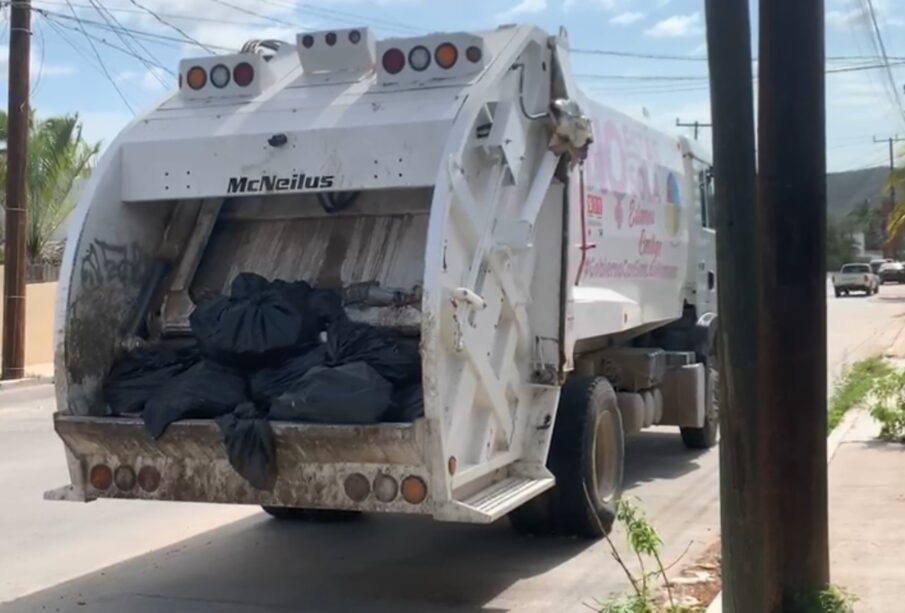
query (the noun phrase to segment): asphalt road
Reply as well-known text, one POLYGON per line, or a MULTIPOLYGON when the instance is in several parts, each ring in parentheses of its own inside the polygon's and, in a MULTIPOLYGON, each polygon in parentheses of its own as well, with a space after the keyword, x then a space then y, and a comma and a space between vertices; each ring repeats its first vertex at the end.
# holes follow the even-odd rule
MULTIPOLYGON (((0 612, 93 612, 116 613, 339 611, 587 611, 583 605, 626 588, 626 582, 605 543, 592 544, 574 540, 518 538, 509 531, 505 521, 492 526, 451 525, 404 517, 372 517, 346 525, 287 524, 271 520, 255 508, 106 501, 83 505, 42 501, 41 493, 68 480, 61 444, 51 431, 52 391, 49 385, 0 393, 0 603, 0 612)), ((665 543, 665 560, 674 560, 691 544, 684 560, 691 560, 715 538, 718 527, 718 452, 690 453, 684 449, 675 430, 663 428, 631 437, 627 444, 626 482, 628 494, 639 497, 665 543)), ((833 373, 846 363, 887 348, 905 324, 905 286, 884 286, 878 297, 829 298, 829 368, 833 373)))

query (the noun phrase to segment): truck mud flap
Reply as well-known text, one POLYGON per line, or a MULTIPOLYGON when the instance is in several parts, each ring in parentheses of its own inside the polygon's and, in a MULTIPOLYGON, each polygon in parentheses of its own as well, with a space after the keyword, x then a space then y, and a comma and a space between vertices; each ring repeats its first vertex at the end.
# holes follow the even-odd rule
POLYGON ((425 453, 428 437, 428 421, 421 419, 412 424, 384 424, 368 426, 334 426, 273 422, 279 475, 272 491, 257 490, 241 477, 229 464, 218 425, 211 420, 188 420, 172 424, 158 441, 152 440, 141 419, 88 417, 57 414, 54 418, 55 428, 70 452, 78 461, 83 487, 66 488, 48 494, 48 498, 89 500, 109 498, 252 504, 306 508, 349 509, 384 512, 430 514, 431 499, 429 486, 425 498, 418 505, 405 502, 400 495, 401 483, 410 476, 430 484, 425 466, 425 453), (378 482, 380 486, 380 501, 374 487, 378 482))

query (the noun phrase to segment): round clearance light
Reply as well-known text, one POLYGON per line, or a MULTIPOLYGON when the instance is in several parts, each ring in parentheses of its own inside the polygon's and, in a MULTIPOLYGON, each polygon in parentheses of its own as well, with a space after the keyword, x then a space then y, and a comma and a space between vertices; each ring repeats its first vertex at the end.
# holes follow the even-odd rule
POLYGON ((314 36, 307 34, 302 37, 302 45, 307 49, 312 48, 315 42, 314 36))
POLYGON ((430 65, 431 59, 431 53, 425 46, 415 46, 410 52, 408 58, 409 63, 413 70, 418 71, 424 71, 430 65))
POLYGON ((359 473, 353 473, 346 478, 344 482, 344 489, 347 496, 352 500, 356 502, 361 502, 365 500, 370 493, 371 485, 367 478, 363 475, 359 473))
POLYGON ((111 486, 113 482, 113 473, 109 467, 103 464, 99 464, 92 467, 89 474, 89 481, 92 487, 97 490, 102 492, 108 490, 111 486))
POLYGON ((197 91, 203 88, 207 82, 207 75, 204 69, 199 66, 193 66, 188 72, 186 76, 186 81, 190 88, 197 91))
POLYGON ((161 480, 161 476, 158 470, 151 466, 144 466, 139 471, 137 478, 139 487, 146 492, 153 493, 159 488, 161 480))
POLYGON ((384 53, 382 60, 383 67, 386 72, 392 75, 398 74, 405 67, 405 56, 402 51, 396 48, 391 48, 384 53))
POLYGON ((230 81, 230 71, 228 67, 222 64, 218 64, 211 69, 210 76, 211 83, 216 87, 221 89, 227 86, 230 81))
POLYGON ((361 39, 361 32, 358 30, 351 30, 348 34, 349 41, 353 44, 358 44, 361 39))
POLYGON ((134 471, 130 466, 118 466, 114 472, 114 481, 118 489, 122 491, 128 491, 134 488, 136 481, 136 476, 134 471))
POLYGON ((480 48, 476 46, 469 46, 466 51, 466 57, 470 62, 474 63, 478 63, 482 58, 482 52, 480 48))
POLYGON ((392 476, 381 474, 375 478, 373 487, 376 498, 381 502, 386 503, 390 503, 397 497, 399 488, 396 480, 392 476))
POLYGON ((401 489, 403 498, 409 503, 415 505, 422 503, 426 499, 427 493, 427 485, 420 477, 414 476, 409 476, 403 480, 401 489))
POLYGON ((458 58, 458 49, 451 43, 443 43, 436 48, 435 55, 435 60, 440 67, 444 69, 449 69, 455 64, 458 58))
POLYGON ((242 62, 235 67, 233 71, 233 78, 236 84, 241 87, 246 87, 251 84, 254 78, 254 70, 250 63, 242 62))
POLYGON ((337 34, 334 32, 330 32, 325 35, 325 41, 328 46, 334 46, 337 41, 337 34))

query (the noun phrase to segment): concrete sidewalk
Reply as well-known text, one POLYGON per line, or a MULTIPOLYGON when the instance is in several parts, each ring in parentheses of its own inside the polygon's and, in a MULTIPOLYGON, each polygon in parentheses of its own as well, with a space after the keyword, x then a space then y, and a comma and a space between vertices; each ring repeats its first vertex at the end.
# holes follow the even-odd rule
MULTIPOLYGON (((855 612, 876 613, 905 610, 905 510, 905 445, 880 441, 877 437, 881 428, 864 409, 850 412, 828 439, 829 517, 831 571, 831 582, 847 590, 858 598, 855 612)), ((708 613, 720 613, 722 609, 719 598, 707 609, 708 613)))
POLYGON ((905 497, 905 445, 880 441, 877 437, 881 427, 865 412, 858 412, 853 423, 836 451, 829 468, 829 505, 831 561, 831 581, 853 593, 859 599, 855 611, 874 612, 901 611, 905 606, 905 497))

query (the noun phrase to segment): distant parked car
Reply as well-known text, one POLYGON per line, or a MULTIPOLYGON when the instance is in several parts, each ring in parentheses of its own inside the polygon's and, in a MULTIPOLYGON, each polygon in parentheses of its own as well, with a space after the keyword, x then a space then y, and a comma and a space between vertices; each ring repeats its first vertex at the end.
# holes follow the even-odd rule
POLYGON ((878 275, 879 275, 881 284, 894 282, 897 283, 901 283, 905 282, 905 265, 901 262, 887 262, 880 266, 878 275))
POLYGON ((869 264, 859 263, 844 264, 839 273, 835 273, 832 278, 836 297, 847 295, 851 292, 858 291, 863 292, 869 296, 878 293, 879 289, 879 280, 878 276, 874 274, 869 264))
POLYGON ((887 259, 874 259, 870 261, 870 268, 874 274, 878 274, 881 267, 885 264, 894 262, 894 260, 886 258, 887 259))

